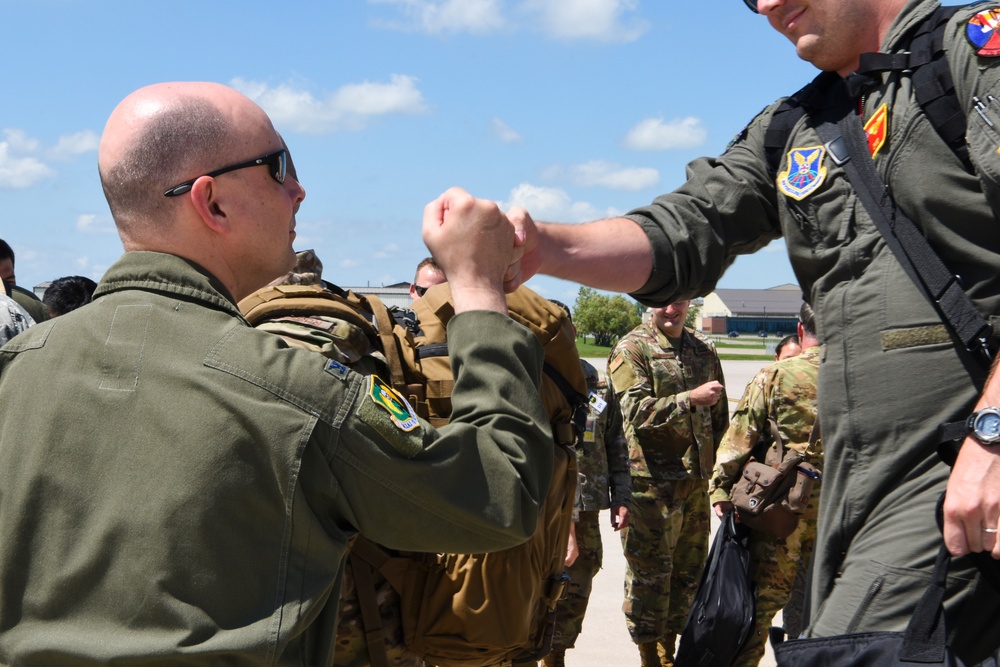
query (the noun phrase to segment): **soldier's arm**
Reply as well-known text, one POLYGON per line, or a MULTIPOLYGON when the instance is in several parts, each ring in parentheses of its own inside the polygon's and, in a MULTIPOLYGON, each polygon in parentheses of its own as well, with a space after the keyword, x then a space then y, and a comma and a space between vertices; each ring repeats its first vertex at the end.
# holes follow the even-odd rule
POLYGON ((631 506, 631 479, 629 468, 627 441, 625 437, 621 411, 617 397, 612 387, 607 393, 607 416, 605 426, 604 441, 609 474, 610 497, 612 506, 631 506))
POLYGON ((744 394, 736 408, 722 439, 716 455, 716 461, 709 484, 710 500, 712 504, 729 501, 729 493, 738 476, 740 470, 749 458, 751 451, 756 444, 767 423, 768 411, 766 388, 768 375, 766 371, 762 371, 748 384, 744 394))
POLYGON ((672 430, 677 421, 688 419, 694 408, 687 390, 664 396, 657 397, 649 364, 643 353, 642 344, 632 339, 626 339, 617 345, 609 359, 609 372, 619 401, 624 423, 631 425, 640 439, 644 433, 672 430))
MULTIPOLYGON (((713 439, 713 444, 717 450, 728 427, 729 419, 729 414, 728 397, 724 387, 722 393, 717 402, 711 408, 713 439)), ((714 357, 715 361, 717 380, 725 386, 725 381, 721 361, 716 353, 714 357)))

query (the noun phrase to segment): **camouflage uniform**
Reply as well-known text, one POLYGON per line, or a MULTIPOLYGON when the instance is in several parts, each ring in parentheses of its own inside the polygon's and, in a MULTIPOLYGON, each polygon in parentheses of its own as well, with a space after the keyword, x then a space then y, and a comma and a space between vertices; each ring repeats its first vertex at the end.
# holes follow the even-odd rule
POLYGON ((577 445, 577 459, 581 480, 579 499, 579 517, 576 524, 576 537, 579 553, 576 562, 566 570, 571 579, 566 595, 557 606, 557 622, 553 642, 553 649, 573 648, 581 629, 592 587, 593 578, 602 566, 603 552, 599 523, 599 512, 614 506, 630 506, 631 485, 629 473, 627 448, 623 432, 621 412, 614 393, 609 391, 606 383, 601 382, 599 372, 588 362, 582 361, 590 393, 608 403, 600 412, 593 405, 588 413, 586 428, 577 445))
POLYGON ((2 345, 18 334, 25 330, 34 324, 32 317, 26 312, 11 298, 0 292, 0 345, 2 345))
POLYGON ((629 526, 622 531, 622 542, 627 562, 624 610, 629 631, 634 643, 663 642, 672 646, 672 636, 683 629, 707 554, 709 530, 707 480, 713 467, 715 451, 729 421, 725 391, 713 407, 696 407, 690 403, 690 390, 712 380, 724 383, 723 372, 713 344, 704 335, 686 328, 675 345, 651 323, 638 326, 618 343, 609 357, 610 377, 622 409, 632 477, 632 506, 629 526))
MULTIPOLYGON (((811 464, 822 467, 822 448, 819 440, 810 448, 809 442, 817 414, 816 390, 821 350, 817 345, 797 356, 780 361, 765 368, 749 383, 720 446, 710 485, 711 503, 729 501, 731 488, 762 434, 768 432, 768 420, 773 418, 786 445, 805 454, 811 464)), ((820 485, 816 483, 806 510, 794 532, 783 540, 755 531, 751 538, 751 576, 758 584, 757 613, 757 629, 732 665, 740 667, 756 666, 763 655, 771 619, 788 601, 800 562, 809 563, 815 540, 820 485)))

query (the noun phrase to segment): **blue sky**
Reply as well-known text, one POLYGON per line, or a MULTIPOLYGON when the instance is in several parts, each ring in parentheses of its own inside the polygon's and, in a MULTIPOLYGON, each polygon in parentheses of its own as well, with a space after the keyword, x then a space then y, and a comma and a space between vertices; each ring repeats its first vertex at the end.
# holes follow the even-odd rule
MULTIPOLYGON (((738 0, 710 3, 667 0, 334 0, 270 3, 252 1, 34 0, 23 2, 0 0, 8 59, 0 77, 4 98, 0 111, 0 233, 15 249, 18 283, 27 286, 73 273, 98 278, 122 253, 97 177, 96 149, 107 115, 124 96, 142 85, 169 80, 210 80, 235 86, 263 105, 291 148, 307 197, 298 216, 296 249, 315 248, 325 263, 324 277, 345 286, 407 282, 426 251, 419 237, 422 206, 453 184, 508 207, 523 204, 537 219, 576 222, 622 213, 682 184, 685 164, 696 156, 715 154, 767 103, 802 86, 815 72, 796 58, 792 46, 738 0)), ((721 287, 762 288, 795 281, 779 240, 753 257, 740 258, 719 283, 721 287)), ((528 284, 547 296, 573 302, 579 286, 541 276, 528 284)))

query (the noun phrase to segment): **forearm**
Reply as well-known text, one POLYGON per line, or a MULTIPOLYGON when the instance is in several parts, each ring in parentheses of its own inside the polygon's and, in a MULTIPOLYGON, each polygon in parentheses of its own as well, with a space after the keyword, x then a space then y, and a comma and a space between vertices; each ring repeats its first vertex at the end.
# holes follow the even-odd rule
POLYGON ((648 281, 653 267, 652 250, 648 237, 639 225, 627 218, 611 218, 583 224, 538 223, 539 256, 541 261, 539 272, 601 289, 620 292, 631 292, 639 289, 648 281))

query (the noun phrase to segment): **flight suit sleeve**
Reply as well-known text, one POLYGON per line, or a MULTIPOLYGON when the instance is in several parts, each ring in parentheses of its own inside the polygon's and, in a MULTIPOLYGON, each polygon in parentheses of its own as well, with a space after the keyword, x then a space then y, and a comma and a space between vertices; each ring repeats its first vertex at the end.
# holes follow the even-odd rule
POLYGON ((473 553, 505 549, 522 542, 534 532, 539 507, 548 491, 553 465, 553 438, 539 395, 543 350, 529 330, 504 316, 484 310, 457 314, 448 325, 449 350, 455 382, 450 423, 439 430, 401 410, 387 409, 375 377, 350 374, 357 394, 340 431, 331 465, 339 485, 336 507, 368 538, 392 548, 421 551, 473 553))
POLYGON ((635 209, 625 216, 640 225, 648 236, 653 249, 653 267, 648 282, 631 296, 644 305, 657 306, 710 293, 723 273, 739 255, 753 253, 781 235, 776 202, 776 186, 767 169, 764 147, 764 133, 774 105, 757 116, 736 138, 725 153, 718 157, 697 159, 687 165, 687 181, 674 192, 660 196, 647 206, 635 209))
POLYGON ((613 387, 607 394, 607 408, 608 414, 605 427, 604 439, 608 468, 611 502, 612 506, 622 505, 631 506, 631 478, 629 470, 627 443, 624 432, 621 410, 613 387))
POLYGON ((749 458, 751 451, 758 441, 760 434, 766 426, 768 418, 768 405, 766 389, 768 373, 762 370, 747 386, 745 392, 736 409, 718 449, 715 464, 709 484, 710 500, 712 504, 730 500, 730 490, 737 479, 740 471, 749 458))

